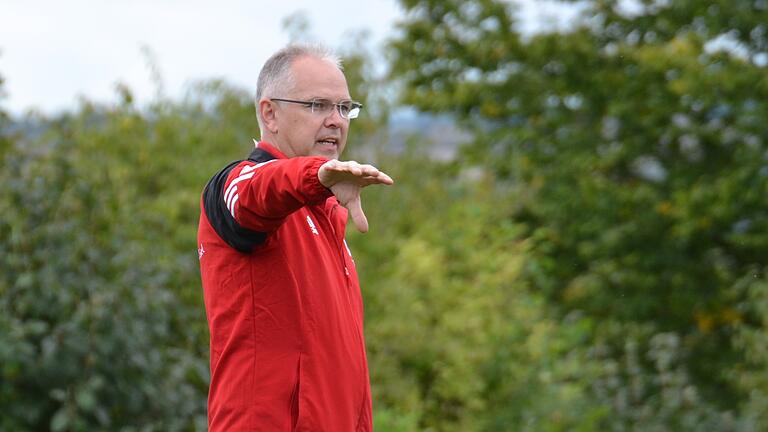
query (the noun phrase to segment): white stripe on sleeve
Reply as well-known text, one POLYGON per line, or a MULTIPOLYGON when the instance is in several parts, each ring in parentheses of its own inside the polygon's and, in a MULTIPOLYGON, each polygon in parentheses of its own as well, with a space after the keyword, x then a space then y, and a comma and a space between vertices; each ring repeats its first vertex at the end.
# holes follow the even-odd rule
POLYGON ((238 200, 237 183, 252 178, 256 169, 261 167, 268 163, 276 161, 278 159, 273 159, 268 161, 252 165, 245 166, 240 172, 240 175, 231 182, 225 191, 224 198, 227 208, 231 212, 234 218, 234 203, 238 200))
POLYGON ((255 174, 252 172, 245 174, 238 177, 234 179, 227 189, 226 193, 225 191, 225 196, 229 195, 231 194, 231 190, 235 187, 235 185, 241 181, 248 179, 249 179, 255 174))
POLYGON ((231 207, 230 212, 233 218, 235 218, 235 205, 239 198, 239 194, 235 194, 231 204, 231 207))
POLYGON ((224 197, 225 202, 227 205, 227 207, 229 210, 231 197, 236 193, 238 189, 235 185, 234 188, 229 188, 227 192, 224 197))

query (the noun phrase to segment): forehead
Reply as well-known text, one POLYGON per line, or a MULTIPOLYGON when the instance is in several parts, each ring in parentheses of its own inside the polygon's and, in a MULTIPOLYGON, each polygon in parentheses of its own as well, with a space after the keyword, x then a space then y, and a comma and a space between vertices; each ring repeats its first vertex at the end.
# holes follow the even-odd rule
POLYGON ((305 56, 295 60, 291 66, 293 82, 293 91, 297 97, 319 97, 328 98, 334 100, 350 98, 346 80, 343 72, 330 61, 310 56, 305 56))

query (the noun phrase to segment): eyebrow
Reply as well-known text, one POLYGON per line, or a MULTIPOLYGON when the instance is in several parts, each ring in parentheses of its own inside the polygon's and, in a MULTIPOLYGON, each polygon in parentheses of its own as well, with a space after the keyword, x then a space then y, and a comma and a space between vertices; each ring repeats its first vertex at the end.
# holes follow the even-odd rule
MULTIPOLYGON (((314 99, 321 100, 334 101, 331 98, 322 96, 310 96, 305 100, 310 101, 314 99)), ((347 101, 355 101, 350 97, 344 97, 346 98, 339 99, 338 102, 334 102, 337 103, 347 101)))

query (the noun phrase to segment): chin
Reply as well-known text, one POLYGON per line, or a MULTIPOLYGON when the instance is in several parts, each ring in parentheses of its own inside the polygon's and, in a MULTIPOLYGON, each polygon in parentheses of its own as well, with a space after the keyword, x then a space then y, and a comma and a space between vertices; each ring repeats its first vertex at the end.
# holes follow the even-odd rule
POLYGON ((313 153, 314 155, 319 156, 325 157, 329 159, 337 159, 339 158, 339 154, 338 150, 334 149, 316 149, 313 153))

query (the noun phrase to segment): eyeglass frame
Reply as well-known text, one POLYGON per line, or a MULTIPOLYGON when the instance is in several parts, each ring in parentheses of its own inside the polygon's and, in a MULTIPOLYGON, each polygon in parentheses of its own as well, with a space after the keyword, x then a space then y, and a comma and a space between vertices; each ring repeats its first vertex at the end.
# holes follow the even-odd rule
POLYGON ((316 104, 322 101, 326 101, 335 107, 341 118, 348 120, 356 119, 359 114, 359 110, 364 107, 361 103, 351 100, 334 103, 327 99, 323 98, 314 98, 308 101, 279 98, 268 98, 272 101, 285 102, 303 105, 310 108, 314 114, 316 104), (351 113, 354 109, 358 109, 358 114, 353 117, 343 115, 341 110, 344 103, 350 103, 351 107, 349 111, 351 113))

